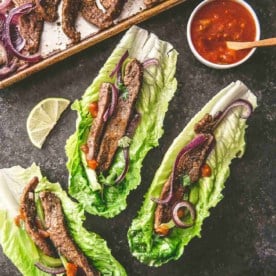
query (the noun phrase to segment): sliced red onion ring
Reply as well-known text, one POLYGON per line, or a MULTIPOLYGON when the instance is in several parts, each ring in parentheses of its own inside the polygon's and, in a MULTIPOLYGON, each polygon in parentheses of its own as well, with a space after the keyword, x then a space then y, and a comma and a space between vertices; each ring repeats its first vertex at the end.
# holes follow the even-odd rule
POLYGON ((194 205, 191 202, 187 201, 184 200, 184 201, 179 202, 173 207, 172 212, 172 218, 176 226, 180 228, 187 228, 193 226, 195 222, 196 217, 196 213, 194 205), (183 207, 187 208, 189 210, 192 220, 192 222, 190 223, 186 223, 181 220, 178 215, 178 212, 180 208, 184 208, 183 207))
POLYGON ((125 166, 123 171, 119 177, 115 180, 115 184, 118 184, 123 181, 128 171, 129 167, 129 160, 130 162, 129 153, 129 147, 125 148, 123 148, 123 152, 125 161, 125 166))
POLYGON ((22 38, 22 37, 19 31, 18 26, 19 25, 13 24, 10 25, 11 31, 11 37, 12 45, 14 45, 15 49, 19 52, 24 48, 26 40, 22 38))
POLYGON ((7 65, 4 65, 0 70, 0 79, 3 79, 8 76, 12 73, 16 71, 18 67, 17 61, 15 59, 11 64, 7 65))
POLYGON ((225 110, 216 114, 214 117, 214 120, 217 120, 214 126, 214 129, 219 125, 221 121, 225 118, 229 111, 236 107, 243 107, 243 112, 241 116, 241 118, 246 119, 252 114, 253 108, 250 102, 243 99, 238 99, 225 108, 225 110))
POLYGON ((0 5, 0 12, 5 12, 7 8, 11 3, 13 1, 9 0, 2 0, 1 4, 0 5))
POLYGON ((205 141, 206 143, 207 137, 203 134, 199 134, 187 145, 180 151, 176 158, 171 175, 170 180, 170 188, 168 196, 165 199, 151 198, 151 200, 159 204, 164 204, 168 203, 171 199, 173 195, 173 183, 175 175, 175 172, 179 163, 179 162, 184 154, 185 154, 189 151, 198 147, 204 143, 205 141))
POLYGON ((146 60, 143 62, 143 67, 145 68, 151 65, 159 65, 159 63, 158 59, 154 58, 150 58, 146 60))
POLYGON ((114 77, 115 74, 120 71, 120 70, 122 66, 124 61, 128 58, 129 54, 128 50, 126 50, 126 51, 120 59, 119 62, 118 62, 113 70, 110 75, 110 78, 114 77))
MULTIPOLYGON (((134 135, 141 118, 141 114, 137 112, 133 117, 127 128, 126 132, 126 136, 132 139, 134 135)), ((130 159, 129 156, 129 147, 124 147, 123 150, 125 162, 125 166, 123 171, 119 177, 115 180, 115 184, 118 184, 123 181, 125 177, 127 172, 128 172, 130 159)))
POLYGON ((27 4, 22 5, 11 10, 6 20, 5 28, 4 29, 4 36, 8 49, 16 56, 21 59, 31 63, 36 62, 42 59, 41 55, 39 54, 32 55, 26 56, 20 53, 14 46, 12 42, 11 35, 11 25, 16 23, 21 15, 27 14, 33 10, 35 6, 31 3, 27 3, 27 4))
POLYGON ((112 94, 110 106, 108 107, 103 117, 104 122, 105 122, 113 115, 115 108, 117 104, 119 91, 118 90, 114 84, 111 84, 112 88, 112 94))
POLYGON ((134 135, 138 125, 141 119, 141 115, 138 111, 133 117, 127 128, 126 133, 125 135, 131 139, 132 139, 134 135))
POLYGON ((6 50, 3 44, 2 43, 1 41, 0 44, 0 56, 1 54, 0 61, 1 65, 3 64, 7 64, 8 62, 8 55, 6 50))
POLYGON ((39 262, 36 262, 35 265, 37 268, 46 273, 53 274, 55 275, 58 274, 66 273, 66 268, 65 270, 64 266, 56 267, 49 267, 44 265, 39 262))

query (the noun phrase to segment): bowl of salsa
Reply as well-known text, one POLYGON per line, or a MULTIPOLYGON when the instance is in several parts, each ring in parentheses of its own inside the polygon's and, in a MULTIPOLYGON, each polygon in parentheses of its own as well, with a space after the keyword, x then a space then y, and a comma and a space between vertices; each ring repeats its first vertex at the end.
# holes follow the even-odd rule
POLYGON ((255 50, 256 49, 234 50, 227 48, 226 41, 254 41, 260 39, 260 28, 259 21, 254 11, 249 4, 242 0, 206 0, 202 2, 195 8, 190 17, 187 26, 187 39, 191 50, 196 58, 204 64, 210 67, 218 69, 228 69, 240 65, 251 57, 255 50))

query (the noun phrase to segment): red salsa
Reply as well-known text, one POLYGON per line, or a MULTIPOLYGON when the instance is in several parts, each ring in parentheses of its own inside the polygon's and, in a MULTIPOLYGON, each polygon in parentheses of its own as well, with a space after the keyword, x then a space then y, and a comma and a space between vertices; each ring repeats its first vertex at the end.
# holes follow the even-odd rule
POLYGON ((236 51, 226 48, 226 41, 254 41, 256 34, 256 26, 253 17, 247 9, 236 1, 228 0, 215 0, 205 5, 196 13, 191 26, 191 33, 192 41, 196 49, 201 56, 211 62, 218 64, 230 64, 235 63, 244 58, 250 51, 249 49, 236 51))

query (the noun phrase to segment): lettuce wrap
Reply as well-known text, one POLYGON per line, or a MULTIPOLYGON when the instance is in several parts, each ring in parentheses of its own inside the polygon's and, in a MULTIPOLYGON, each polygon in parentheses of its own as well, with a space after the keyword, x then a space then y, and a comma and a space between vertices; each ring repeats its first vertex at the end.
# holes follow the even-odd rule
POLYGON ((36 268, 34 264, 37 262, 43 263, 44 265, 59 266, 58 260, 44 255, 36 246, 33 241, 24 229, 23 225, 17 226, 14 219, 18 214, 20 196, 26 183, 36 175, 39 179, 39 183, 36 189, 36 192, 47 190, 55 194, 61 201, 68 228, 72 238, 94 267, 103 275, 127 275, 124 269, 114 258, 105 241, 98 235, 88 231, 82 226, 85 219, 83 208, 78 204, 74 203, 67 195, 58 183, 51 183, 44 177, 42 177, 39 167, 34 164, 26 169, 19 166, 0 170, 0 242, 4 252, 13 262, 23 275, 49 275, 36 268))
POLYGON ((214 135, 216 142, 215 146, 211 151, 206 161, 212 169, 212 174, 208 177, 202 177, 190 187, 189 201, 193 203, 196 212, 196 216, 193 226, 185 229, 175 227, 171 228, 169 234, 164 237, 156 234, 154 230, 155 211, 157 204, 152 198, 159 198, 163 186, 170 175, 177 155, 195 136, 194 127, 203 117, 207 113, 214 115, 223 110, 233 102, 239 99, 245 100, 250 103, 253 109, 257 106, 256 98, 244 84, 239 81, 232 83, 221 91, 208 102, 199 113, 195 116, 175 139, 165 155, 163 161, 158 169, 147 193, 143 204, 136 218, 134 219, 128 232, 128 240, 131 252, 139 261, 150 266, 159 266, 172 260, 177 260, 183 254, 184 248, 195 235, 199 237, 204 219, 210 215, 209 209, 216 206, 223 197, 222 191, 225 184, 224 184, 230 173, 230 166, 232 159, 242 156, 245 150, 245 131, 247 127, 245 118, 241 118, 242 111, 241 107, 233 108, 221 122, 215 130, 214 135))
POLYGON ((158 141, 163 133, 163 122, 165 114, 168 108, 168 104, 176 90, 177 82, 174 76, 176 68, 177 54, 172 45, 166 42, 159 40, 156 35, 152 34, 141 28, 134 26, 126 33, 116 48, 108 59, 96 78, 84 94, 81 100, 75 101, 72 107, 78 114, 76 125, 76 131, 68 140, 66 146, 66 152, 68 159, 67 166, 69 173, 69 191, 70 195, 79 201, 87 212, 96 215, 103 216, 108 218, 113 217, 126 208, 126 200, 129 193, 138 186, 141 180, 140 172, 143 160, 150 149, 158 145, 158 141), (152 65, 144 68, 143 84, 136 103, 136 110, 141 114, 141 119, 132 139, 129 152, 130 156, 129 168, 125 178, 120 184, 114 184, 114 179, 120 175, 124 169, 125 162, 123 152, 119 150, 117 151, 112 164, 106 176, 100 176, 93 170, 88 168, 86 162, 85 157, 80 149, 86 142, 93 119, 88 110, 88 104, 98 100, 100 87, 102 83, 107 82, 114 83, 114 78, 110 78, 110 74, 118 62, 128 49, 130 58, 135 58, 141 62, 152 60, 158 61, 158 64, 152 65))

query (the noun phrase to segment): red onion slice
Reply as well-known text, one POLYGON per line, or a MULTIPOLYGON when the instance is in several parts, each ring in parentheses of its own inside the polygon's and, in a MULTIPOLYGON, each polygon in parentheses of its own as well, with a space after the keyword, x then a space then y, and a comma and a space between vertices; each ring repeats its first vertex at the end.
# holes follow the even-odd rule
POLYGON ((106 122, 113 114, 118 101, 118 96, 119 92, 115 85, 113 84, 111 84, 112 88, 112 94, 110 106, 108 107, 103 117, 104 122, 106 122))
POLYGON ((110 75, 110 78, 113 78, 116 73, 119 72, 122 66, 124 61, 128 58, 129 54, 128 50, 127 50, 120 59, 119 62, 118 62, 113 70, 110 75))
POLYGON ((125 161, 125 166, 123 171, 119 177, 115 180, 115 184, 118 184, 124 180, 129 168, 129 160, 130 162, 129 153, 129 147, 125 148, 123 148, 123 152, 125 161))
POLYGON ((7 65, 4 65, 0 70, 0 79, 3 79, 11 74, 17 70, 18 66, 17 62, 15 59, 11 64, 7 65))
POLYGON ((214 120, 217 120, 214 126, 214 130, 215 129, 232 109, 236 107, 243 107, 243 112, 241 116, 241 118, 246 119, 252 114, 253 108, 250 102, 243 99, 238 99, 225 108, 225 110, 216 114, 214 117, 214 120))
POLYGON ((204 143, 205 141, 206 143, 207 137, 203 134, 199 134, 187 145, 180 151, 176 158, 176 160, 174 164, 170 179, 170 188, 168 196, 165 199, 151 198, 151 200, 159 204, 164 204, 168 203, 171 199, 173 195, 173 183, 176 169, 178 165, 180 160, 184 154, 185 154, 189 151, 198 147, 204 143))
POLYGON ((66 273, 66 268, 65 270, 64 266, 56 267, 49 267, 44 265, 39 262, 36 262, 35 265, 37 268, 46 273, 53 274, 55 275, 58 274, 66 273))
POLYGON ((20 53, 14 46, 12 42, 11 35, 11 25, 16 23, 18 20, 19 16, 30 13, 34 9, 34 5, 32 3, 28 3, 21 6, 15 8, 11 10, 6 20, 6 22, 4 30, 4 35, 5 41, 9 50, 16 56, 21 59, 31 63, 36 62, 42 59, 41 55, 39 54, 31 55, 27 56, 20 53))
POLYGON ((150 58, 146 60, 143 62, 143 67, 145 68, 151 65, 159 65, 159 63, 158 59, 154 58, 150 58))
POLYGON ((191 202, 187 201, 184 200, 184 201, 179 202, 173 207, 172 212, 172 218, 176 226, 180 228, 187 228, 193 226, 195 222, 196 217, 196 213, 194 205, 191 202), (192 220, 192 222, 190 223, 186 223, 181 220, 178 215, 178 212, 180 208, 184 208, 183 207, 187 208, 189 210, 192 220))
POLYGON ((9 0, 3 0, 0 4, 0 12, 5 12, 7 8, 11 3, 13 1, 9 0))

